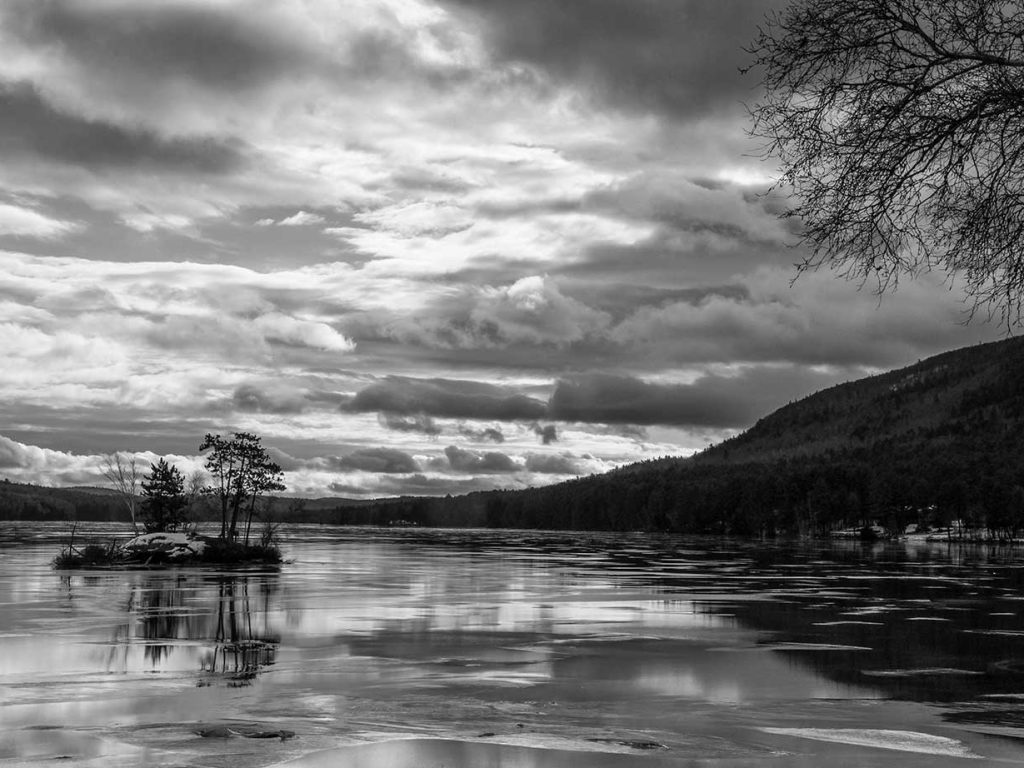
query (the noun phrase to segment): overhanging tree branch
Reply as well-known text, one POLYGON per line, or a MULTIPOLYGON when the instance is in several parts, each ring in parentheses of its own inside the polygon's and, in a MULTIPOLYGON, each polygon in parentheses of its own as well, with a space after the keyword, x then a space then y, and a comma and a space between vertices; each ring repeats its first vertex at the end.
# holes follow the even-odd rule
POLYGON ((827 265, 852 278, 875 281, 879 292, 893 287, 901 277, 936 268, 960 278, 976 309, 984 306, 1010 324, 1020 324, 1024 286, 1024 68, 1024 7, 1020 2, 994 3, 984 0, 953 0, 943 3, 914 0, 795 0, 787 10, 769 17, 752 45, 753 67, 761 73, 765 95, 751 110, 753 135, 763 140, 763 155, 780 163, 777 187, 792 193, 794 204, 786 215, 799 219, 801 240, 809 249, 803 270, 827 265))

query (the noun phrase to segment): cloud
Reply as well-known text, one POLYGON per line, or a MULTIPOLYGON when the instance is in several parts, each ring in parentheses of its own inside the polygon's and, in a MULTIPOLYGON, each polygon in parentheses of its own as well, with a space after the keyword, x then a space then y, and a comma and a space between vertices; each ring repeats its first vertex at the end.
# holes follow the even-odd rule
POLYGON ((551 342, 561 344, 578 341, 603 329, 610 321, 610 317, 562 294, 555 283, 546 277, 530 276, 519 280, 506 288, 485 289, 470 314, 471 321, 485 334, 510 342, 541 343, 551 342))
POLYGON ((439 379, 413 379, 401 377, 389 377, 369 385, 357 393, 341 410, 349 412, 368 412, 379 411, 408 416, 422 414, 440 417, 483 419, 507 421, 539 418, 547 411, 543 402, 498 386, 480 382, 439 379))
POLYGON ((518 471, 523 468, 506 454, 499 452, 475 452, 452 445, 445 448, 445 454, 452 470, 464 473, 501 473, 518 471))
POLYGON ((340 457, 332 457, 326 462, 329 468, 345 472, 354 471, 395 474, 419 472, 420 468, 419 464, 414 457, 403 451, 393 448, 382 447, 374 448, 358 449, 347 455, 340 457))
POLYGON ((270 218, 264 218, 260 219, 255 222, 257 226, 274 226, 295 227, 322 224, 326 221, 321 215, 300 210, 294 214, 277 220, 270 218))
POLYGON ((430 416, 422 413, 405 416, 393 413, 380 412, 378 416, 378 422, 387 429, 402 432, 416 432, 431 436, 441 435, 442 430, 430 416))
POLYGON ((6 9, 6 24, 21 40, 71 57, 80 65, 111 78, 142 83, 187 81, 189 86, 231 92, 260 85, 270 78, 280 76, 306 65, 310 55, 290 37, 278 14, 255 13, 237 14, 215 4, 177 3, 156 3, 141 5, 131 2, 80 3, 73 0, 17 0, 6 9))
POLYGON ((551 424, 544 425, 536 424, 533 427, 535 433, 540 437, 543 444, 547 445, 557 441, 558 439, 557 429, 555 425, 551 424))
POLYGON ((282 414, 302 412, 306 405, 304 399, 290 391, 284 391, 270 392, 251 385, 244 385, 235 389, 232 395, 232 402, 235 408, 244 411, 282 414))
POLYGON ((284 415, 304 413, 312 407, 317 407, 323 410, 335 410, 344 396, 328 391, 311 391, 300 388, 291 383, 277 382, 257 385, 249 383, 236 387, 231 396, 231 407, 243 412, 284 415))
POLYGON ((498 428, 492 427, 488 427, 480 429, 475 429, 463 424, 458 427, 459 434, 479 442, 489 441, 501 444, 505 439, 504 433, 498 428))
POLYGON ((710 113, 736 109, 738 103, 750 99, 753 85, 737 76, 738 69, 748 61, 742 47, 752 39, 765 15, 777 2, 711 3, 698 0, 591 0, 581 4, 531 0, 445 0, 448 6, 473 13, 481 22, 486 36, 497 57, 533 65, 557 80, 573 84, 608 103, 632 110, 695 120, 710 113))
MULTIPOLYGON (((525 347, 547 347, 559 351, 578 343, 600 337, 611 323, 611 316, 562 293, 555 281, 549 277, 533 275, 519 279, 506 286, 462 287, 430 298, 414 320, 404 317, 385 316, 370 319, 379 333, 401 342, 442 349, 500 349, 518 345, 525 347)), ((502 271, 515 270, 506 265, 502 271)))
POLYGON ((7 235, 32 237, 44 239, 51 239, 61 237, 75 231, 80 226, 71 222, 56 220, 31 209, 13 205, 0 203, 0 236, 7 235))
POLYGON ((573 457, 566 455, 531 453, 527 455, 525 467, 527 471, 543 474, 577 475, 582 473, 583 467, 573 457))
POLYGON ((707 374, 689 384, 657 383, 623 375, 593 374, 559 380, 550 399, 550 417, 568 421, 615 423, 643 425, 671 425, 693 428, 732 428, 749 426, 757 419, 793 399, 850 378, 844 371, 818 372, 795 366, 760 366, 747 368, 732 376, 707 374))
POLYGON ((58 163, 95 169, 105 168, 173 171, 198 175, 223 174, 238 170, 244 165, 245 155, 238 142, 209 136, 165 137, 150 129, 120 126, 111 122, 83 117, 55 108, 29 83, 0 83, 0 151, 6 157, 30 156, 58 163))
POLYGON ((280 313, 269 313, 256 318, 253 322, 266 338, 288 344, 335 352, 351 352, 355 347, 355 343, 324 322, 303 320, 280 313))
POLYGON ((648 355, 664 362, 688 363, 746 361, 865 366, 904 365, 949 347, 953 333, 961 345, 992 337, 992 328, 979 323, 963 328, 964 305, 957 293, 941 289, 939 277, 926 275, 902 284, 897 293, 880 299, 868 290, 857 291, 855 285, 824 272, 804 274, 793 284, 793 271, 775 267, 761 267, 740 278, 742 293, 709 295, 695 302, 668 302, 659 306, 639 308, 611 331, 610 338, 638 356, 648 355))

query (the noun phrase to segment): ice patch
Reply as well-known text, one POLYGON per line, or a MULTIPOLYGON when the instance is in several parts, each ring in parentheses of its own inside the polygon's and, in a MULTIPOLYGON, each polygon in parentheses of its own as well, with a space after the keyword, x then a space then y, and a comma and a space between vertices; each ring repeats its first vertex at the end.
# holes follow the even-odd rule
POLYGON ((909 731, 881 729, 838 729, 761 727, 761 731, 777 735, 789 736, 827 742, 907 752, 976 759, 980 757, 972 752, 962 743, 950 738, 917 732, 909 731))
POLYGON ((866 626, 884 626, 884 623, 880 622, 855 620, 843 620, 841 621, 819 622, 814 623, 814 626, 821 626, 825 627, 832 626, 859 625, 866 626))
POLYGON ((904 677, 925 676, 948 675, 959 675, 972 676, 983 675, 986 673, 979 671, 968 670, 953 668, 922 668, 918 669, 871 670, 862 670, 861 674, 869 676, 880 677, 904 677))

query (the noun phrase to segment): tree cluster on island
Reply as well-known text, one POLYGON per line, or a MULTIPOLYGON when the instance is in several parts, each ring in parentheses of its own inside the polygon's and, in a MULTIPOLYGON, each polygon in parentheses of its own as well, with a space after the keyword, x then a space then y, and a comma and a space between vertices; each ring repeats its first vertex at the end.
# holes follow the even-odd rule
POLYGON ((284 490, 283 473, 279 465, 272 461, 257 435, 238 431, 230 439, 217 434, 206 434, 199 450, 206 453, 205 468, 213 482, 206 485, 203 473, 195 472, 187 480, 178 468, 163 457, 152 463, 148 473, 142 474, 134 458, 116 454, 105 459, 102 471, 127 511, 136 537, 121 545, 91 545, 76 551, 72 542, 54 563, 61 568, 131 563, 144 560, 146 564, 171 560, 224 563, 246 561, 280 562, 280 553, 273 539, 275 530, 272 525, 265 526, 258 542, 250 543, 253 520, 259 509, 259 501, 272 492, 284 490), (220 531, 217 537, 198 536, 193 515, 197 505, 209 501, 220 511, 220 531), (140 520, 146 533, 139 536, 138 524, 140 520))

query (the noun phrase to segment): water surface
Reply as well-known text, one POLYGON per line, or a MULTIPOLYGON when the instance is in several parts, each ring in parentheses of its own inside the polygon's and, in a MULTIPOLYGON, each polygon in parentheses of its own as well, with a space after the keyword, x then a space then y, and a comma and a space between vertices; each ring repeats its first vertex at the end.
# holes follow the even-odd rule
POLYGON ((662 537, 524 532, 292 528, 283 547, 290 561, 278 573, 200 570, 53 572, 48 565, 67 530, 9 523, 0 534, 0 766, 25 764, 187 766, 359 766, 363 768, 521 768, 660 766, 920 766, 1024 764, 1024 564, 1022 553, 972 548, 749 543, 662 537))

